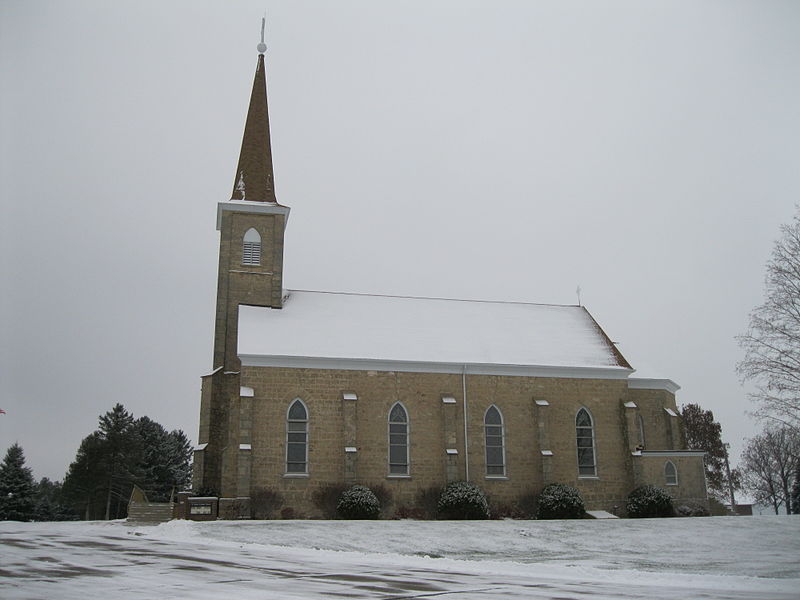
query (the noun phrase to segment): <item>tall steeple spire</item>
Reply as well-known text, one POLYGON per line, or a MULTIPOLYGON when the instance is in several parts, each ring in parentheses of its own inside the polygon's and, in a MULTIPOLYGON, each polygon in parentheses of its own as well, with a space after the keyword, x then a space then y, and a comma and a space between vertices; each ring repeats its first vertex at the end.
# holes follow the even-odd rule
POLYGON ((265 19, 262 19, 261 42, 257 47, 259 54, 242 143, 231 199, 273 203, 277 203, 274 187, 274 181, 267 100, 264 55, 266 48, 264 41, 264 29, 265 19))

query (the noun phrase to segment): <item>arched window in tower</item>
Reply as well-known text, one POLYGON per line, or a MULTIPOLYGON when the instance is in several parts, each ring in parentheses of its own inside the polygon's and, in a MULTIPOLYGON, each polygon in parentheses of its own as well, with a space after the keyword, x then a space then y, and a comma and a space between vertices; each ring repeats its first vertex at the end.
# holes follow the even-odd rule
POLYGON ((486 461, 486 476, 505 476, 504 445, 504 432, 502 415, 497 407, 493 405, 487 409, 484 418, 486 461))
POLYGON ((409 475, 408 428, 409 422, 407 411, 399 401, 391 407, 389 414, 388 436, 389 438, 389 475, 409 475))
POLYGON ((597 473, 596 467, 595 446, 595 441, 593 420, 589 411, 585 408, 581 408, 576 415, 576 436, 578 467, 578 471, 579 477, 595 477, 597 473))
POLYGON ((637 418, 638 426, 638 433, 639 445, 643 450, 645 447, 645 432, 644 421, 642 415, 638 414, 637 418))
POLYGON ((242 265, 248 265, 257 266, 261 264, 261 237, 255 228, 251 228, 246 231, 243 238, 242 261, 242 265))
POLYGON ((675 486, 673 485, 678 485, 678 479, 677 468, 671 461, 667 461, 664 466, 665 484, 675 486))
POLYGON ((286 470, 286 474, 307 474, 308 423, 308 414, 307 409, 301 399, 297 398, 290 404, 287 414, 286 470))

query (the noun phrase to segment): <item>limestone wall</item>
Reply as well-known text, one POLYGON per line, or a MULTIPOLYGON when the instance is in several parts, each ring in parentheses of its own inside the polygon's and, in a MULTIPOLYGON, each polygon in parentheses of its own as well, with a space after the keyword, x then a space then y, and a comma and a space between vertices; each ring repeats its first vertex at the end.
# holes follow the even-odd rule
MULTIPOLYGON (((609 380, 466 375, 467 450, 464 443, 464 395, 461 375, 419 373, 244 367, 240 384, 253 389, 253 397, 232 401, 228 435, 230 460, 225 461, 225 470, 236 469, 235 478, 226 473, 224 495, 245 495, 247 489, 266 488, 279 491, 298 516, 318 515, 311 498, 314 490, 327 484, 358 483, 384 486, 392 492, 394 506, 413 506, 420 490, 467 478, 484 489, 494 502, 510 503, 526 493, 535 493, 550 481, 577 486, 590 509, 619 510, 636 479, 631 449, 639 432, 632 429, 626 411, 639 410, 644 416, 648 449, 671 450, 678 439, 670 431, 680 426, 663 418, 664 407, 674 407, 674 395, 661 391, 628 390, 625 380, 609 380), (286 411, 295 397, 303 400, 308 410, 308 473, 299 475, 286 473, 286 411), (391 476, 388 471, 388 414, 393 403, 400 401, 409 414, 409 451, 410 467, 408 476, 391 476), (501 411, 504 423, 505 475, 491 476, 486 474, 484 412, 493 404, 501 411), (578 477, 574 416, 581 407, 588 409, 594 419, 597 477, 578 477), (635 396, 636 409, 624 407, 635 396)), ((679 485, 699 490, 690 473, 692 466, 680 464, 678 468, 688 479, 679 485)), ((640 477, 651 478, 651 461, 642 461, 640 477)))

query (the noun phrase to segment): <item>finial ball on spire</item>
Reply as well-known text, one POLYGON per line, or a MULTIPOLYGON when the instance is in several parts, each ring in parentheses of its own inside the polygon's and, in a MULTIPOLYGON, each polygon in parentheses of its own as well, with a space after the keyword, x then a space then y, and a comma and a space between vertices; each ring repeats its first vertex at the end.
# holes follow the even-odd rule
POLYGON ((267 47, 264 41, 265 19, 266 17, 262 18, 261 31, 261 40, 257 47, 258 52, 263 55, 267 48, 267 47))

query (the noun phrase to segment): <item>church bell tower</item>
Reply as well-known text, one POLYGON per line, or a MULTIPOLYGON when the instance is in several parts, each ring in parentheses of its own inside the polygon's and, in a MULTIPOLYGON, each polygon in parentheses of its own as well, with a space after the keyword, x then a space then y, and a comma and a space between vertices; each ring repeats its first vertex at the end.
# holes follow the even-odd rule
POLYGON ((264 19, 253 86, 230 200, 219 202, 217 210, 217 228, 220 238, 216 313, 212 373, 203 377, 201 400, 199 443, 195 452, 193 484, 196 491, 234 497, 242 492, 239 452, 238 417, 240 397, 240 362, 237 356, 239 305, 263 306, 278 309, 282 307, 284 233, 290 209, 278 203, 275 193, 267 98, 265 64, 264 19))

